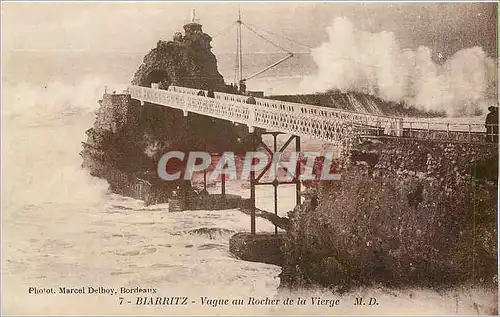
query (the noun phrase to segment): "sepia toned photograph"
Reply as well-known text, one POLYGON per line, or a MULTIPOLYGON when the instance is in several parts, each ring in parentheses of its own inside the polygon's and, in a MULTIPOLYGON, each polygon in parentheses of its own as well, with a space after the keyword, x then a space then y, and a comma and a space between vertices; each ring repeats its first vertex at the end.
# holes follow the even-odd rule
POLYGON ((139 315, 498 315, 498 2, 224 2, 27 2, 1 1, 1 160, 2 168, 1 221, 1 315, 139 315))

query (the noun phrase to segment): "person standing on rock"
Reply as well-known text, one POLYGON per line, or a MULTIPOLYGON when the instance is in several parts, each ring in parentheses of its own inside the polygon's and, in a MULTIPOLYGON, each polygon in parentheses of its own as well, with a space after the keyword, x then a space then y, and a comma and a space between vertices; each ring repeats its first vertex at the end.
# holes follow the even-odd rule
POLYGON ((489 112, 486 118, 486 122, 485 126, 486 126, 487 141, 490 142, 498 142, 498 107, 492 106, 488 107, 489 112))

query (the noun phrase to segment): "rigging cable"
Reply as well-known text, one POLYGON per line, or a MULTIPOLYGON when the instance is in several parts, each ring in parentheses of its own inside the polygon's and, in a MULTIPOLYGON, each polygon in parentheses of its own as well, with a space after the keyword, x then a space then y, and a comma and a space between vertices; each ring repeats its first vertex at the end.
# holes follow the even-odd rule
POLYGON ((292 52, 276 44, 262 35, 258 33, 258 32, 254 30, 244 23, 241 24, 243 25, 252 32, 267 42, 280 49, 281 50, 286 52, 292 54, 292 52))
POLYGON ((223 35, 227 33, 235 26, 237 22, 233 22, 231 25, 226 28, 223 29, 217 33, 215 34, 217 35, 212 36, 212 40, 213 39, 219 36, 223 35))
POLYGON ((280 38, 284 39, 302 46, 307 48, 311 49, 314 48, 310 46, 297 41, 284 36, 279 35, 270 31, 260 28, 253 24, 248 24, 255 28, 259 30, 270 34, 280 38))

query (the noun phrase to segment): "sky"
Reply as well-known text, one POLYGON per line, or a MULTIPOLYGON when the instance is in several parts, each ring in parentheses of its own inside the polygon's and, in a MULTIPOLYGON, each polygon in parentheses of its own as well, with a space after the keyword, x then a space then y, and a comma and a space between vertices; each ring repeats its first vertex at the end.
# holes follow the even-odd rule
MULTIPOLYGON (((314 47, 327 40, 326 27, 330 25, 335 17, 346 16, 359 28, 370 32, 393 31, 403 48, 414 49, 421 45, 428 46, 436 54, 445 58, 465 47, 480 46, 492 57, 496 57, 497 3, 296 3, 170 3, 162 2, 138 3, 89 2, 85 3, 54 3, 2 2, 2 52, 17 51, 76 51, 130 53, 147 53, 159 39, 168 40, 189 20, 191 8, 195 10, 205 32, 213 36, 231 25, 236 20, 239 5, 241 9, 243 21, 314 47)), ((274 52, 278 50, 244 30, 244 52, 274 52)), ((235 30, 215 37, 212 44, 216 53, 235 52, 235 30)), ((292 52, 305 52, 307 48, 281 40, 292 52)))

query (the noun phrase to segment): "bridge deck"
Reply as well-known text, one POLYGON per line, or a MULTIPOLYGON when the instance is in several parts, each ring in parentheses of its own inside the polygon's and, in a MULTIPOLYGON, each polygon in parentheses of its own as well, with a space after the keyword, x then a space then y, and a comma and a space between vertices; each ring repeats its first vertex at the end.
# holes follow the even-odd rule
POLYGON ((436 123, 406 121, 401 118, 380 115, 361 113, 346 110, 260 98, 254 98, 255 104, 246 103, 250 97, 246 96, 214 92, 214 98, 197 95, 201 90, 182 87, 172 86, 167 90, 137 86, 130 86, 129 91, 131 98, 146 102, 183 110, 185 114, 191 112, 247 125, 251 132, 256 127, 265 129, 269 131, 275 131, 318 139, 336 144, 340 144, 357 136, 387 136, 449 141, 468 142, 486 142, 486 137, 483 124, 461 124, 440 122, 436 123))

